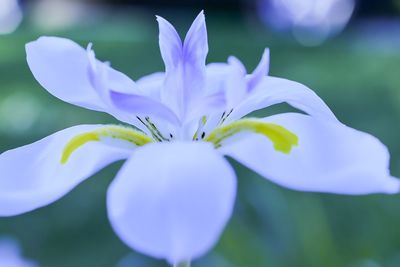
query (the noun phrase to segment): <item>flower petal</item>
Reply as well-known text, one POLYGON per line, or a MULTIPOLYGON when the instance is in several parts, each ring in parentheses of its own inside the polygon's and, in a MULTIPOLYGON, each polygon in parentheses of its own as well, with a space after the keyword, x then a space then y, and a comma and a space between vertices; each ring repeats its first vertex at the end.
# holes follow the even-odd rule
POLYGON ((96 59, 94 53, 91 49, 91 44, 86 50, 71 40, 55 37, 42 37, 37 40, 26 44, 27 60, 30 68, 33 74, 40 84, 50 93, 63 101, 89 109, 105 112, 110 114, 119 120, 129 123, 141 128, 141 125, 136 122, 135 116, 120 109, 111 102, 109 94, 112 92, 130 94, 140 93, 137 89, 136 84, 128 77, 124 74, 111 68, 108 63, 104 63, 96 59))
POLYGON ((161 55, 163 59, 165 66, 168 71, 175 68, 178 64, 182 56, 182 51, 183 47, 181 39, 179 35, 176 31, 174 27, 166 20, 160 16, 156 16, 159 27, 159 43, 161 55))
POLYGON ((87 51, 72 41, 67 39, 55 37, 42 37, 37 40, 26 44, 27 61, 30 68, 37 81, 47 90, 56 97, 64 101, 87 108, 102 111, 106 108, 105 107, 96 91, 92 85, 89 76, 89 70, 90 64, 87 51))
POLYGON ((247 83, 248 89, 250 93, 262 80, 267 74, 268 76, 269 69, 270 57, 270 53, 269 48, 265 49, 261 59, 258 65, 251 75, 250 76, 247 83))
POLYGON ((136 83, 141 95, 150 97, 154 100, 159 101, 161 101, 160 96, 160 91, 163 85, 163 84, 165 77, 165 73, 163 72, 157 72, 144 76, 136 81, 136 83))
POLYGON ((235 57, 231 56, 228 60, 229 64, 228 70, 228 76, 226 77, 225 84, 226 106, 226 110, 229 110, 237 106, 247 95, 247 84, 245 78, 246 74, 246 70, 240 60, 235 57))
POLYGON ((292 106, 305 112, 312 116, 323 119, 337 121, 336 117, 325 103, 309 88, 299 83, 281 78, 267 76, 261 81, 257 87, 253 89, 253 94, 234 109, 227 121, 228 122, 238 119, 256 110, 264 108, 276 104, 286 102, 292 106))
POLYGON ((299 145, 288 155, 276 152, 270 142, 264 137, 257 135, 250 135, 246 139, 221 148, 221 152, 233 158, 267 178, 283 186, 296 190, 348 194, 391 193, 399 193, 400 181, 390 176, 389 171, 389 156, 386 147, 373 136, 350 128, 338 122, 318 120, 307 115, 292 113, 286 113, 265 118, 263 121, 281 125, 296 134, 299 139, 299 145))
POLYGON ((80 125, 63 130, 32 144, 8 151, 0 155, 0 168, 1 172, 0 181, 0 216, 10 216, 20 214, 46 205, 60 198, 71 190, 78 184, 112 162, 126 158, 131 154, 131 150, 120 146, 115 146, 98 142, 90 142, 76 150, 66 164, 60 163, 64 148, 71 139, 77 135, 103 127, 102 125, 80 125))
POLYGON ((199 104, 206 95, 204 91, 205 79, 205 60, 208 52, 207 37, 204 15, 202 11, 197 17, 190 28, 183 44, 176 31, 171 24, 161 17, 157 17, 160 30, 160 48, 166 69, 166 73, 164 85, 160 92, 161 101, 172 109, 181 121, 185 121, 190 108, 199 104))
POLYGON ((173 111, 163 104, 148 97, 132 94, 128 94, 116 92, 110 92, 110 97, 115 106, 132 116, 131 118, 135 118, 137 116, 147 116, 154 117, 158 119, 163 119, 176 125, 180 124, 180 121, 177 117, 173 111))
POLYGON ((184 60, 187 62, 191 62, 191 64, 200 66, 198 68, 205 68, 205 63, 208 52, 208 43, 207 30, 206 28, 204 12, 202 10, 196 18, 190 28, 185 38, 183 52, 184 60))
POLYGON ((231 215, 236 192, 236 181, 234 172, 228 162, 215 152, 210 144, 201 142, 172 142, 166 143, 150 144, 138 149, 123 167, 110 187, 107 196, 109 217, 114 229, 123 241, 132 248, 153 257, 166 259, 172 263, 195 258, 203 254, 216 243, 224 227, 231 215))

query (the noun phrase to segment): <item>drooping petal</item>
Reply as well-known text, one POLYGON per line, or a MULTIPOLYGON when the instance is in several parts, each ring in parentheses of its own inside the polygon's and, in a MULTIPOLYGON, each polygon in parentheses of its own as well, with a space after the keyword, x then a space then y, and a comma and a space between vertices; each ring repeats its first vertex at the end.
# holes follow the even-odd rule
POLYGON ((101 111, 108 110, 99 93, 93 86, 92 77, 90 75, 90 69, 96 63, 94 57, 91 63, 90 56, 87 51, 73 41, 67 39, 55 37, 42 37, 37 40, 26 44, 27 61, 30 68, 37 81, 50 93, 63 101, 90 109, 101 111))
POLYGON ((138 149, 120 171, 110 187, 107 195, 109 218, 116 232, 123 241, 132 248, 153 257, 166 259, 172 263, 195 258, 203 254, 216 243, 224 227, 231 215, 236 191, 236 181, 234 172, 226 160, 215 152, 210 144, 199 142, 172 142, 151 144, 138 149))
POLYGON ((355 130, 337 122, 316 119, 307 115, 292 113, 287 113, 266 117, 263 121, 281 125, 297 135, 299 142, 298 147, 294 147, 289 155, 278 153, 267 139, 259 135, 250 135, 238 142, 223 146, 220 151, 238 161, 268 179, 281 185, 295 190, 347 194, 392 193, 400 192, 400 180, 391 177, 389 171, 389 155, 385 146, 374 137, 368 134, 355 130))
POLYGON ((109 164, 118 160, 127 158, 131 153, 131 149, 120 146, 115 146, 98 142, 90 142, 76 149, 65 164, 61 163, 63 152, 65 147, 70 140, 77 135, 103 127, 102 125, 80 125, 63 130, 34 143, 15 149, 7 151, 0 155, 0 216, 10 216, 24 213, 51 203, 60 198, 71 190, 78 184, 109 164))
POLYGON ((129 94, 114 92, 110 92, 110 97, 115 106, 122 110, 126 113, 130 113, 132 117, 141 116, 151 116, 159 119, 163 119, 171 123, 176 125, 180 124, 180 120, 178 119, 176 115, 173 111, 163 104, 148 97, 133 94, 129 94))
POLYGON ((250 96, 238 106, 234 110, 226 122, 230 122, 240 118, 248 114, 253 111, 277 104, 285 102, 296 108, 305 112, 312 116, 323 119, 337 121, 336 117, 325 103, 309 88, 299 83, 281 78, 267 76, 260 82, 258 86, 254 89, 254 93, 250 96))
POLYGON ((181 121, 185 121, 187 113, 190 107, 196 106, 204 97, 205 73, 205 61, 208 50, 207 37, 204 15, 202 11, 197 17, 190 28, 183 44, 181 40, 172 25, 163 18, 157 17, 160 31, 160 48, 166 69, 166 75, 163 88, 161 90, 160 95, 162 102, 172 109, 181 121))

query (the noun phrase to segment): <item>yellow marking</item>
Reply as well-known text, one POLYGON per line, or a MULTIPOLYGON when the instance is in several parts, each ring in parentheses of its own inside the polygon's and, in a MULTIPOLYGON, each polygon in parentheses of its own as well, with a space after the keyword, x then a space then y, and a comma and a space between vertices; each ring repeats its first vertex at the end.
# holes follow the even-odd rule
POLYGON ((298 137, 293 133, 285 128, 281 126, 276 124, 263 122, 259 120, 253 119, 242 119, 232 123, 216 128, 203 140, 213 143, 216 148, 220 147, 222 141, 240 132, 248 131, 263 135, 271 140, 274 146, 275 150, 279 151, 286 154, 289 154, 293 146, 298 146, 298 137))
POLYGON ((80 134, 72 138, 67 144, 64 148, 61 158, 61 164, 66 164, 72 154, 80 147, 85 144, 92 141, 101 141, 102 138, 108 137, 112 138, 126 141, 131 143, 137 146, 142 146, 149 143, 153 142, 152 138, 141 132, 127 127, 119 126, 106 126, 90 132, 80 134))

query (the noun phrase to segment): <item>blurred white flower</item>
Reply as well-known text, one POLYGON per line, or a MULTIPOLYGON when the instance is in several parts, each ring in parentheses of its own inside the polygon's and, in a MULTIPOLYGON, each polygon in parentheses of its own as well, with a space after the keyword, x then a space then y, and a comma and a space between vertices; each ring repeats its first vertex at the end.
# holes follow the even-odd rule
POLYGON ((259 0, 259 13, 262 19, 268 24, 277 29, 281 29, 291 30, 296 40, 305 45, 319 45, 331 36, 336 34, 342 31, 349 21, 353 13, 355 6, 355 0, 259 0))
POLYGON ((17 26, 18 27, 22 20, 22 12, 17 0, 1 0, 0 3, 0 34, 7 34, 12 32, 16 30, 17 26))
POLYGON ((0 267, 36 267, 40 266, 38 265, 32 261, 25 259, 22 257, 20 249, 16 241, 12 239, 8 238, 3 238, 1 239, 0 240, 0 267))

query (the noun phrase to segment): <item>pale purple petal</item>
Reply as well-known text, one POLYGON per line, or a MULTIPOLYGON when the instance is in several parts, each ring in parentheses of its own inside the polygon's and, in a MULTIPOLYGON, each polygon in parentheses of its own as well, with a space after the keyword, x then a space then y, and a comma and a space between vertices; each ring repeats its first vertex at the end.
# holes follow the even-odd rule
POLYGON ((0 216, 10 216, 24 213, 51 203, 60 198, 71 190, 78 184, 109 164, 118 160, 127 158, 131 153, 130 149, 108 145, 98 142, 90 142, 77 149, 71 156, 67 163, 61 164, 61 159, 64 148, 69 141, 74 137, 79 134, 93 130, 104 126, 100 125, 80 125, 63 130, 58 132, 32 144, 5 152, 0 155, 0 167, 1 171, 0 182, 0 216))
POLYGON ((205 12, 201 11, 196 18, 190 28, 185 38, 183 52, 184 60, 186 63, 190 63, 194 65, 198 65, 199 68, 205 68, 205 63, 208 52, 208 41, 207 32, 204 13, 205 12))
POLYGON ((234 171, 227 161, 215 151, 211 144, 196 142, 172 142, 168 143, 149 144, 136 150, 132 157, 125 164, 109 188, 107 199, 109 218, 115 231, 124 242, 133 249, 156 258, 163 258, 173 263, 183 260, 194 259, 202 255, 213 247, 217 241, 232 213, 236 191, 236 181, 234 171))
POLYGON ((400 180, 392 177, 389 172, 389 155, 386 147, 377 139, 371 135, 353 129, 334 121, 316 119, 310 116, 296 113, 287 113, 267 117, 262 121, 275 123, 284 127, 296 134, 299 139, 299 146, 293 148, 290 154, 279 153, 274 149, 270 141, 263 136, 252 134, 240 141, 222 147, 221 152, 233 158, 268 179, 281 185, 295 190, 347 194, 398 193, 400 188, 400 180))
POLYGON ((176 125, 180 125, 180 121, 177 117, 173 111, 163 104, 148 97, 142 96, 141 95, 127 94, 115 92, 110 92, 110 97, 115 106, 127 113, 131 113, 132 117, 141 116, 149 116, 153 118, 160 119, 160 118, 169 122, 176 125))
POLYGON ((171 108, 181 121, 188 119, 187 114, 191 108, 202 102, 202 98, 205 97, 204 89, 205 81, 205 61, 208 50, 206 26, 203 12, 201 12, 195 20, 189 30, 183 46, 178 34, 172 25, 162 18, 157 17, 160 30, 160 48, 166 69, 166 75, 163 88, 161 90, 160 95, 162 102, 171 108))
POLYGON ((159 27, 159 44, 161 53, 167 72, 177 67, 182 57, 182 51, 183 47, 181 39, 173 26, 166 20, 160 16, 156 16, 159 27))

